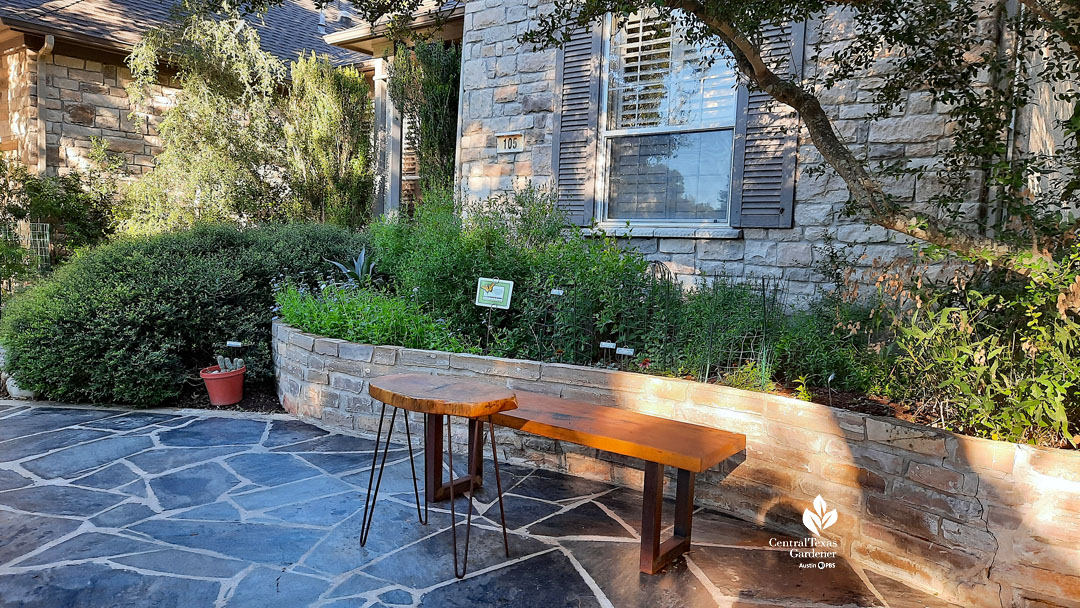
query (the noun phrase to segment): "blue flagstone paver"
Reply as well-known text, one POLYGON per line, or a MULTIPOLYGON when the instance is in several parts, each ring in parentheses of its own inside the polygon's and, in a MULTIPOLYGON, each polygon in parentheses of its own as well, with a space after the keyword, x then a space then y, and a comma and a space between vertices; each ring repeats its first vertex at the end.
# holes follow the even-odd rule
POLYGON ((0 538, 5 539, 0 545, 0 564, 10 563, 48 543, 59 539, 79 528, 82 523, 78 520, 37 515, 0 510, 0 538))
POLYGON ((285 572, 281 569, 273 569, 260 567, 247 574, 239 583, 226 605, 243 607, 260 606, 307 606, 312 604, 329 588, 329 583, 325 580, 311 576, 285 572))
POLYGON ((351 597, 360 596, 372 591, 383 589, 391 585, 388 581, 378 579, 363 573, 359 573, 351 576, 335 587, 328 593, 328 597, 332 598, 351 597))
POLYGON ((74 480, 73 484, 81 486, 102 489, 112 489, 132 482, 140 477, 127 466, 120 463, 116 463, 103 468, 95 472, 74 480))
POLYGON ((124 415, 117 416, 85 423, 84 426, 93 428, 120 431, 125 430, 142 429, 151 425, 157 425, 169 422, 175 422, 179 417, 174 415, 150 413, 132 413, 124 415))
POLYGON ((198 447, 254 444, 259 442, 266 429, 266 423, 260 421, 239 419, 233 420, 227 424, 221 424, 221 419, 206 419, 193 422, 185 426, 160 433, 161 443, 168 446, 198 447))
POLYGON ((114 557, 110 561, 144 570, 177 575, 210 578, 232 578, 248 567, 249 563, 241 560, 221 558, 194 552, 174 549, 164 549, 119 557, 114 557))
POLYGON ((105 528, 118 528, 126 526, 132 523, 144 520, 156 514, 154 510, 141 503, 125 503, 98 515, 90 519, 90 522, 97 526, 105 528))
POLYGON ((320 475, 320 471, 291 454, 263 453, 244 453, 224 460, 236 473, 257 484, 265 486, 275 486, 320 475))
POLYGON ((322 526, 331 526, 344 519, 362 507, 363 495, 353 491, 338 494, 277 508, 266 512, 267 516, 289 523, 322 526))
POLYGON ((527 528, 530 534, 546 536, 601 536, 621 538, 633 538, 634 534, 619 522, 613 519, 596 504, 588 502, 567 511, 537 522, 527 528))
MULTIPOLYGON (((375 442, 369 439, 343 435, 332 434, 298 443, 273 448, 273 452, 365 452, 369 454, 374 448, 375 442)), ((405 446, 393 446, 400 450, 405 446)))
POLYGON ((144 608, 186 608, 214 606, 220 589, 219 583, 194 579, 169 576, 151 576, 98 564, 91 563, 43 569, 32 576, 26 574, 0 575, 0 608, 144 608))
POLYGON ((30 485, 32 481, 13 471, 5 470, 0 470, 0 491, 23 487, 30 485))
POLYGON ((218 502, 216 503, 202 506, 191 509, 172 515, 171 518, 176 519, 183 519, 213 521, 241 521, 242 517, 239 511, 233 506, 226 502, 218 502))
POLYGON ((5 456, 13 460, 39 455, 51 451, 80 444, 91 440, 111 436, 108 432, 83 428, 85 429, 62 429, 23 436, 8 440, 2 444, 5 456))
POLYGON ((154 550, 156 546, 133 538, 95 532, 85 532, 42 551, 18 561, 15 565, 22 567, 31 566, 39 566, 56 562, 84 560, 154 550))
POLYGON ((72 477, 100 466, 137 453, 152 447, 153 443, 149 437, 143 436, 121 437, 109 437, 67 448, 23 463, 25 469, 45 478, 72 477))
POLYGON ((380 601, 386 604, 393 605, 411 605, 413 602, 413 597, 411 593, 400 589, 395 589, 383 593, 378 596, 380 601))
POLYGON ((45 485, 25 487, 0 493, 0 504, 22 511, 42 514, 90 517, 126 499, 126 497, 120 494, 69 486, 45 485))
POLYGON ((296 443, 324 436, 330 433, 326 430, 295 420, 276 420, 271 423, 271 427, 267 438, 263 445, 270 448, 296 443))
POLYGON ((10 439, 63 428, 116 415, 120 412, 110 411, 43 407, 33 409, 33 415, 26 416, 28 409, 15 416, 6 416, 3 423, 0 427, 0 441, 5 441, 10 439))
MULTIPOLYGON (((840 559, 832 570, 803 570, 768 545, 777 533, 703 509, 696 514, 692 552, 655 577, 638 573, 641 493, 522 465, 501 463, 511 555, 504 555, 491 458, 484 458, 484 486, 476 492, 466 579, 454 579, 449 510, 445 502, 431 506, 428 526, 417 523, 413 471, 404 444, 392 443, 367 546, 358 545, 374 440, 334 433, 282 416, 75 408, 6 403, 0 404, 0 608, 367 608, 504 606, 522 608, 754 605, 783 606, 880 606, 880 601, 854 567, 840 559)), ((866 572, 879 594, 905 604, 941 608, 948 605, 883 576, 866 572)), ((464 543, 467 497, 457 498, 458 543, 464 543)), ((412 463, 421 478, 424 458, 418 448, 412 463)), ((663 516, 671 520, 670 500, 663 516)))
POLYGON ((192 521, 184 520, 151 520, 134 525, 132 529, 169 544, 210 551, 222 555, 253 562, 280 565, 289 565, 298 562, 326 533, 316 529, 290 528, 254 523, 192 521))
POLYGON ((138 454, 127 459, 131 463, 147 473, 159 473, 216 458, 222 456, 245 451, 246 448, 237 446, 229 446, 225 447, 210 447, 200 448, 196 447, 182 448, 160 448, 138 454))
POLYGON ((212 462, 197 465, 158 477, 150 481, 150 486, 162 508, 168 510, 203 505, 216 502, 221 495, 241 482, 219 463, 212 462))
POLYGON ((325 476, 320 476, 264 489, 259 489, 232 497, 235 503, 245 509, 253 511, 277 507, 354 489, 352 486, 338 479, 325 476))

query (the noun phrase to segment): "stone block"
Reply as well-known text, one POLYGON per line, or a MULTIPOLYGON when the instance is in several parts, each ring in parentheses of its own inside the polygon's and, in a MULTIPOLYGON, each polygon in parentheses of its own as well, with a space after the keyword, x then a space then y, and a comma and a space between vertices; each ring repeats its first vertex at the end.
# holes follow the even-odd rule
POLYGON ((372 362, 381 365, 395 365, 397 361, 397 356, 400 349, 396 347, 382 346, 375 346, 373 353, 372 362))
POLYGON ((554 105, 554 99, 553 95, 549 93, 524 96, 522 107, 523 113, 552 112, 554 105))
POLYGON ((827 461, 821 465, 821 476, 830 481, 878 493, 884 493, 888 482, 882 475, 861 467, 840 462, 827 461))
POLYGON ((466 370, 486 375, 515 378, 526 380, 539 380, 541 373, 541 364, 537 362, 524 360, 499 358, 465 354, 451 354, 449 358, 449 368, 466 370))
POLYGON ((946 456, 945 433, 923 426, 876 418, 868 418, 866 422, 867 437, 870 441, 874 441, 894 447, 932 456, 946 456))
POLYGON ((375 348, 371 345, 357 344, 349 342, 341 342, 338 347, 338 357, 346 360, 366 362, 371 362, 375 348))
POLYGON ((706 239, 697 242, 697 257, 702 260, 711 260, 734 261, 742 260, 744 256, 744 241, 735 239, 706 239))
POLYGON ((445 352, 402 348, 398 357, 398 365, 409 365, 423 367, 446 368, 450 368, 450 354, 445 352))
POLYGON ((936 512, 961 521, 971 521, 979 519, 983 513, 983 508, 980 502, 964 497, 945 493, 901 479, 895 482, 890 492, 891 496, 908 503, 920 509, 936 512))
MULTIPOLYGON (((973 494, 978 483, 968 483, 965 475, 942 467, 916 462, 911 462, 908 467, 906 477, 911 480, 951 494, 973 494)), ((971 474, 972 479, 977 479, 977 475, 971 474)))
POLYGON ((781 242, 776 245, 776 262, 779 266, 784 267, 794 266, 799 267, 807 267, 811 265, 813 260, 813 248, 812 244, 803 242, 781 242))
POLYGON ((290 335, 289 339, 289 343, 302 349, 310 351, 313 348, 316 336, 297 331, 293 331, 290 335))
POLYGON ((866 500, 866 514, 875 519, 879 525, 898 530, 917 537, 929 540, 935 540, 940 529, 941 517, 876 494, 868 494, 866 500))
POLYGON ((877 143, 908 142, 920 142, 933 140, 944 136, 945 120, 943 116, 925 115, 894 117, 880 119, 870 123, 869 141, 877 143))
POLYGON ((1075 451, 1027 446, 1018 446, 1018 453, 1022 462, 1026 461, 1027 467, 1038 474, 1070 482, 1080 482, 1080 452, 1075 451))
POLYGON ((330 338, 316 338, 313 344, 313 352, 320 354, 338 357, 339 345, 344 342, 343 340, 330 338))
POLYGON ((365 380, 351 375, 340 373, 332 373, 330 376, 330 385, 334 388, 359 394, 367 394, 365 380))
POLYGON ((766 426, 768 435, 778 442, 790 448, 796 448, 805 450, 811 453, 819 453, 823 452, 828 436, 815 431, 802 428, 798 426, 790 425, 768 420, 766 426))

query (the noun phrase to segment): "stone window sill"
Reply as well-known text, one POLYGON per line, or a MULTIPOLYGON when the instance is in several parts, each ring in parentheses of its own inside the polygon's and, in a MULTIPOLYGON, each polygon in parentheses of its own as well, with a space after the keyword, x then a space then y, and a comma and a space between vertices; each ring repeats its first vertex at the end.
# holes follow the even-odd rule
POLYGON ((623 224, 616 225, 610 224, 599 224, 588 231, 604 233, 609 236, 618 237, 653 238, 658 237, 669 238, 722 239, 737 239, 742 238, 742 230, 728 227, 707 228, 703 227, 671 227, 649 226, 627 226, 623 224))

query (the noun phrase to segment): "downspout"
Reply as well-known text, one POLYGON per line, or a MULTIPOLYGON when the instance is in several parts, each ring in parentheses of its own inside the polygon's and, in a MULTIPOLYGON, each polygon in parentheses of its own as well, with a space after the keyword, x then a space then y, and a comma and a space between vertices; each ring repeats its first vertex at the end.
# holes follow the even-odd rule
POLYGON ((44 103, 47 95, 47 84, 45 74, 46 61, 55 47, 55 39, 53 35, 46 35, 44 44, 37 53, 37 74, 36 78, 37 96, 37 120, 38 124, 37 161, 37 174, 44 177, 47 167, 47 139, 44 103))

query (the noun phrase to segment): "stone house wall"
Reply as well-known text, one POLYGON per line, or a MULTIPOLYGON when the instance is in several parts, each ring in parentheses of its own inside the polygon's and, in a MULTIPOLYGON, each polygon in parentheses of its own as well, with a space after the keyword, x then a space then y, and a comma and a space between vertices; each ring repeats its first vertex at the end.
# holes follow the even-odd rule
POLYGON ((23 48, 8 53, 0 57, 0 68, 4 72, 0 84, 0 104, 7 109, 0 110, 0 142, 11 145, 11 150, 5 145, 5 154, 12 158, 36 163, 37 119, 36 96, 36 66, 27 50, 23 48))
POLYGON ((109 150, 123 155, 129 172, 134 175, 145 173, 153 167, 153 158, 161 149, 157 131, 162 115, 172 105, 177 89, 166 84, 154 85, 148 106, 136 122, 130 118, 131 107, 125 87, 132 81, 120 55, 87 52, 81 49, 58 45, 58 49, 42 58, 24 48, 4 56, 0 61, 5 77, 0 82, 7 107, 6 113, 0 110, 0 142, 14 142, 16 149, 11 154, 36 172, 38 164, 39 114, 43 118, 46 135, 46 175, 55 175, 86 167, 93 137, 107 140, 109 150), (38 101, 38 69, 44 65, 44 100, 38 101))
MULTIPOLYGON (((305 420, 346 432, 373 433, 379 414, 367 392, 367 380, 384 374, 409 372, 468 376, 508 387, 586 401, 745 434, 748 442, 745 453, 697 477, 697 502, 803 538, 802 513, 819 494, 838 512, 838 521, 823 536, 839 543, 841 553, 867 568, 903 580, 965 607, 1080 608, 1080 452, 1039 448, 967 437, 928 427, 765 394, 681 380, 584 367, 350 343, 300 332, 275 322, 272 341, 279 395, 286 410, 305 420)), ((638 461, 506 429, 496 431, 501 458, 638 488, 644 477, 638 461)))
MULTIPOLYGON (((557 108, 556 51, 518 44, 514 37, 528 30, 538 16, 554 9, 549 0, 474 0, 466 3, 463 43, 461 132, 458 162, 464 196, 479 198, 511 191, 525 180, 541 185, 552 181, 552 112, 557 108), (528 151, 520 154, 496 154, 495 133, 523 130, 528 151)), ((840 216, 848 195, 845 184, 834 174, 812 172, 824 162, 803 129, 799 140, 793 229, 718 230, 674 228, 634 229, 627 243, 645 253, 649 259, 663 261, 687 284, 698 274, 783 279, 789 295, 811 296, 825 279, 813 270, 826 258, 825 242, 830 240, 862 269, 871 266, 874 260, 891 261, 909 256, 907 237, 840 216)), ((948 141, 944 116, 924 92, 912 92, 903 108, 892 116, 872 123, 864 119, 872 110, 870 89, 881 80, 871 73, 858 82, 821 92, 821 102, 835 119, 838 131, 860 154, 875 160, 910 159, 914 165, 924 164, 948 141)), ((828 67, 823 58, 852 31, 850 17, 839 10, 807 25, 804 43, 804 78, 814 84, 828 67)), ((908 178, 890 185, 890 192, 901 199, 924 198, 934 185, 908 178)))
POLYGON ((133 78, 121 60, 102 57, 93 59, 53 53, 46 58, 45 74, 47 91, 43 106, 47 136, 47 164, 49 174, 63 173, 86 166, 92 138, 103 138, 112 152, 123 154, 130 174, 137 175, 147 172, 153 167, 153 157, 162 150, 157 128, 163 114, 173 103, 176 89, 168 86, 154 85, 148 107, 134 122, 129 116, 131 109, 126 88, 133 78))

